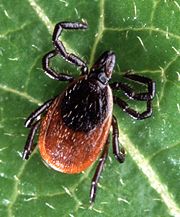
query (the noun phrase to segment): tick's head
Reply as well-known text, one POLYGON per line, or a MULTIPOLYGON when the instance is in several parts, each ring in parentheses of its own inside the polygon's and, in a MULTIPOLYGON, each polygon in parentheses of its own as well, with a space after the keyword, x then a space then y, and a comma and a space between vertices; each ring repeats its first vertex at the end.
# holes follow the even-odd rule
POLYGON ((110 79, 112 75, 112 73, 115 63, 115 56, 114 52, 110 51, 105 51, 95 63, 92 67, 89 74, 89 78, 93 78, 98 80, 99 81, 104 84, 107 84, 110 79))

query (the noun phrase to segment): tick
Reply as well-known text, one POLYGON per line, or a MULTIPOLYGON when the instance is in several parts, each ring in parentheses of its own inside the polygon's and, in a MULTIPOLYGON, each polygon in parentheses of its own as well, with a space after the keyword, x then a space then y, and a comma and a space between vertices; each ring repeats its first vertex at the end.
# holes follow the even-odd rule
POLYGON ((112 74, 115 63, 115 55, 113 51, 105 51, 89 70, 84 61, 74 54, 68 53, 59 38, 63 29, 68 30, 83 30, 87 29, 87 23, 83 22, 60 22, 55 26, 52 38, 54 49, 46 54, 42 60, 43 71, 51 78, 60 81, 68 81, 69 83, 66 89, 59 95, 54 98, 47 101, 31 114, 27 119, 24 126, 30 129, 23 153, 23 159, 27 160, 31 154, 35 147, 34 142, 34 137, 39 128, 39 134, 38 145, 43 161, 50 167, 60 172, 71 174, 79 173, 85 170, 95 162, 99 158, 96 170, 91 182, 90 195, 90 200, 91 204, 95 201, 97 185, 108 154, 110 129, 112 125, 112 139, 113 153, 118 162, 123 163, 125 159, 125 152, 123 147, 120 147, 119 140, 119 136, 117 119, 113 114, 113 103, 117 104, 121 109, 132 117, 139 120, 150 117, 152 113, 152 107, 151 103, 155 93, 155 82, 148 78, 131 73, 127 73, 123 76, 127 79, 147 86, 147 92, 137 93, 126 83, 120 82, 109 83, 111 79, 112 74), (61 57, 68 62, 80 68, 81 74, 78 78, 74 78, 73 76, 55 71, 50 65, 50 60, 56 56, 61 57), (125 101, 112 93, 113 89, 115 91, 121 90, 129 99, 136 100, 145 101, 147 106, 145 111, 140 113, 131 108, 125 101))

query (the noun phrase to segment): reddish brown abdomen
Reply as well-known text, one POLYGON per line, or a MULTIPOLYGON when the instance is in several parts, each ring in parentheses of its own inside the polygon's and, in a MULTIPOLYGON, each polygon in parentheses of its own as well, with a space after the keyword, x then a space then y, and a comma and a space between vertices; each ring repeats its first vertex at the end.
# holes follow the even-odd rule
POLYGON ((108 96, 109 102, 107 115, 103 122, 99 125, 98 125, 93 129, 88 132, 76 131, 66 126, 62 118, 61 114, 60 105, 63 95, 56 98, 50 108, 42 122, 40 131, 39 142, 39 147, 41 155, 43 159, 49 166, 58 171, 66 173, 80 173, 86 169, 96 160, 100 153, 108 137, 109 131, 111 125, 112 113, 112 95, 111 90, 108 86, 108 96))

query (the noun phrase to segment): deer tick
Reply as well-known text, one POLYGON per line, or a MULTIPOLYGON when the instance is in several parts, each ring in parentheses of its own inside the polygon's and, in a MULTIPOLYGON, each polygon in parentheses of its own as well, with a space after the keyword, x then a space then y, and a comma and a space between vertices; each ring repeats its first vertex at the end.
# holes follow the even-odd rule
POLYGON ((60 81, 69 81, 67 88, 59 95, 54 98, 49 100, 42 105, 29 116, 25 123, 25 127, 31 128, 23 152, 23 159, 27 160, 35 147, 34 142, 35 133, 40 129, 38 143, 40 153, 44 162, 52 168, 60 172, 72 174, 81 172, 85 170, 95 162, 99 158, 96 170, 91 183, 90 194, 90 203, 94 202, 96 195, 97 184, 104 166, 108 154, 110 129, 112 125, 112 139, 113 153, 116 159, 122 164, 125 159, 125 152, 123 147, 119 147, 119 136, 117 119, 113 114, 113 103, 117 104, 122 110, 134 118, 140 120, 150 117, 152 113, 152 108, 151 103, 155 93, 155 82, 148 78, 131 73, 127 73, 123 76, 129 80, 140 83, 147 86, 147 92, 137 93, 126 83, 120 82, 109 83, 111 79, 113 69, 115 65, 115 55, 113 51, 105 51, 89 70, 84 61, 74 54, 68 53, 59 38, 63 29, 68 30, 83 30, 87 28, 87 23, 83 22, 60 22, 55 26, 52 38, 54 49, 46 54, 42 60, 43 71, 51 78, 60 81), (81 74, 77 79, 67 74, 57 72, 50 67, 50 60, 56 56, 61 57, 70 63, 75 65, 80 68, 81 74), (146 111, 140 113, 131 108, 126 102, 113 94, 112 91, 121 90, 129 99, 136 100, 145 101, 147 105, 146 111), (45 114, 42 118, 42 114, 45 114))

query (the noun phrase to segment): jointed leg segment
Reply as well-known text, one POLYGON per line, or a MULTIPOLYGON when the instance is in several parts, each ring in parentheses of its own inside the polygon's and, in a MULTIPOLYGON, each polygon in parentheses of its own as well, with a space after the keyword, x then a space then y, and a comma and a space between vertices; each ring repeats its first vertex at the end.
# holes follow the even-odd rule
POLYGON ((45 112, 50 106, 52 103, 54 99, 55 98, 51 99, 47 101, 42 105, 35 110, 35 111, 31 113, 29 117, 26 119, 25 123, 25 127, 29 128, 32 127, 33 123, 39 119, 41 114, 45 112))
POLYGON ((61 34, 63 29, 70 30, 82 30, 87 29, 87 24, 82 22, 83 23, 75 22, 61 22, 57 24, 56 25, 53 33, 52 40, 58 54, 62 56, 64 59, 77 66, 80 67, 84 75, 84 72, 85 74, 87 70, 87 66, 85 62, 75 55, 71 53, 68 53, 65 48, 62 42, 58 39, 61 34))
POLYGON ((47 101, 37 109, 33 112, 31 114, 27 119, 25 122, 25 127, 30 128, 29 134, 26 142, 22 156, 24 160, 27 160, 31 154, 35 147, 34 140, 34 138, 39 127, 40 123, 40 118, 41 114, 45 112, 50 106, 52 103, 54 99, 51 99, 47 101))
POLYGON ((129 107, 129 105, 123 100, 122 100, 116 96, 113 96, 114 102, 115 103, 127 113, 134 118, 139 120, 147 118, 151 116, 152 112, 152 108, 151 101, 153 98, 155 94, 155 82, 150 79, 143 76, 132 74, 131 74, 128 73, 123 76, 130 80, 131 80, 147 85, 148 89, 148 91, 147 92, 139 93, 135 93, 132 88, 128 86, 128 85, 121 82, 115 82, 111 84, 110 85, 113 90, 118 90, 120 89, 124 91, 126 96, 131 99, 135 100, 146 101, 147 103, 147 108, 144 112, 140 113, 129 107))
POLYGON ((136 75, 134 74, 130 74, 128 73, 124 75, 124 77, 130 80, 132 80, 142 84, 146 84, 148 88, 148 92, 140 93, 135 93, 131 87, 128 86, 130 85, 120 82, 115 82, 110 84, 111 88, 114 90, 118 90, 120 89, 124 91, 126 96, 131 99, 136 100, 145 101, 153 99, 153 98, 155 94, 155 82, 150 79, 143 76, 136 75))
POLYGON ((121 147, 120 151, 119 148, 119 133, 117 121, 116 117, 113 114, 112 121, 112 126, 113 130, 112 133, 112 137, 113 153, 116 159, 121 163, 123 163, 125 159, 125 151, 123 147, 121 147))
POLYGON ((107 158, 109 145, 109 136, 104 147, 103 151, 99 160, 99 162, 97 166, 96 170, 91 183, 90 196, 90 201, 91 205, 95 200, 97 187, 98 182, 104 166, 105 162, 107 158))
POLYGON ((43 69, 48 76, 53 79, 61 81, 72 81, 74 79, 73 76, 71 76, 67 74, 62 73, 58 73, 51 68, 50 65, 50 59, 56 56, 57 54, 58 56, 58 52, 55 50, 53 50, 45 54, 42 60, 42 65, 43 69))
MULTIPOLYGON (((154 98, 155 92, 155 82, 148 78, 143 76, 141 76, 134 74, 127 73, 123 76, 126 78, 130 80, 131 80, 144 84, 146 84, 148 88, 148 92, 147 93, 144 97, 144 100, 152 100, 154 98)), ((138 100, 141 100, 141 94, 139 94, 139 98, 137 97, 138 100)), ((143 97, 143 94, 142 95, 143 97)))
POLYGON ((63 29, 71 30, 86 29, 87 29, 87 24, 85 23, 71 22, 73 23, 65 22, 61 22, 57 24, 56 25, 53 34, 52 39, 55 49, 47 53, 43 58, 42 62, 43 68, 48 76, 56 80, 62 80, 60 81, 69 80, 73 80, 73 78, 72 76, 61 73, 57 73, 52 69, 50 68, 49 64, 49 60, 57 55, 58 55, 62 56, 65 60, 79 67, 80 67, 82 74, 87 74, 88 72, 88 68, 85 62, 77 56, 75 54, 69 53, 66 50, 62 42, 62 41, 59 40, 59 36, 61 35, 63 29))
POLYGON ((26 143, 24 147, 24 150, 22 156, 23 160, 27 160, 31 154, 34 149, 36 145, 34 143, 34 138, 38 129, 40 122, 38 121, 32 125, 27 139, 26 143))
MULTIPOLYGON (((98 164, 94 175, 91 183, 90 196, 90 201, 91 205, 95 200, 97 187, 98 182, 104 166, 106 160, 108 155, 109 143, 109 136, 108 138, 105 145, 98 164)), ((121 163, 123 163, 125 159, 125 152, 123 148, 122 147, 119 151, 119 134, 117 120, 115 116, 113 114, 112 123, 113 130, 112 134, 113 142, 112 140, 113 146, 113 154, 114 154, 116 159, 121 163)))
POLYGON ((129 107, 129 106, 126 102, 115 96, 113 96, 114 103, 118 105, 120 108, 131 116, 135 119, 140 120, 150 117, 152 113, 152 109, 151 100, 148 100, 147 103, 147 108, 144 112, 140 113, 129 107))

